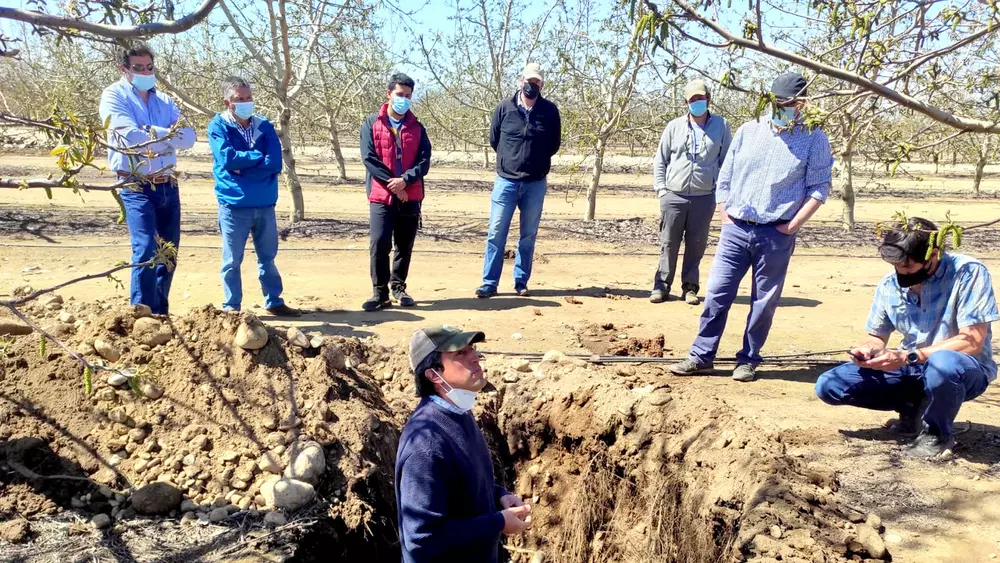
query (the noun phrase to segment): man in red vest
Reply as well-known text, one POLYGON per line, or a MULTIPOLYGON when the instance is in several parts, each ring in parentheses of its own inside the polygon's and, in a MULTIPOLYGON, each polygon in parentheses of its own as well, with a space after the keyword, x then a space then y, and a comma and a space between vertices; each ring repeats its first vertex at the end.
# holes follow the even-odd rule
POLYGON ((424 197, 423 179, 429 170, 431 154, 431 146, 424 127, 410 110, 411 98, 415 84, 411 77, 397 72, 390 79, 386 95, 388 100, 377 113, 370 116, 363 122, 360 131, 360 152, 366 171, 366 188, 370 209, 370 270, 374 289, 372 297, 361 306, 365 312, 374 312, 389 306, 393 300, 403 307, 413 306, 416 302, 406 293, 406 281, 414 242, 420 221, 421 203, 424 197), (390 275, 389 253, 394 241, 395 249, 390 275))

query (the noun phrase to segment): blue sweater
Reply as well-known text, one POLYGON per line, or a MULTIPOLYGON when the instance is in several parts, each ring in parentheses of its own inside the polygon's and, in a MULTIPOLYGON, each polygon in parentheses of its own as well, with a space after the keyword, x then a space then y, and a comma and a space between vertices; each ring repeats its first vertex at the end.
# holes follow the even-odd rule
POLYGON ((276 204, 278 196, 278 175, 282 169, 281 144, 273 125, 265 119, 256 115, 252 116, 253 142, 249 146, 238 125, 222 114, 217 114, 208 125, 208 138, 214 161, 213 168, 216 195, 219 203, 235 207, 268 207, 276 204))
POLYGON ((395 469, 395 482, 399 529, 403 563, 469 563, 494 563, 498 561, 499 540, 504 526, 504 519, 499 507, 499 499, 509 493, 495 483, 490 451, 471 413, 455 414, 424 397, 406 424, 400 438, 395 469))

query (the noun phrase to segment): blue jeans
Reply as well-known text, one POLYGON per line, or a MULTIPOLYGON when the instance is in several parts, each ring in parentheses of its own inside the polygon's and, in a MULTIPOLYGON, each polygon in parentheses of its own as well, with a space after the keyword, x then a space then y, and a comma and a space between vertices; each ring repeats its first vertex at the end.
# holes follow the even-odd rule
MULTIPOLYGON (((132 263, 141 263, 154 258, 157 248, 157 237, 178 246, 180 238, 180 203, 178 186, 173 181, 156 185, 143 182, 141 191, 124 189, 119 192, 125 211, 125 218, 129 231, 132 250, 132 263)), ((130 294, 130 304, 146 304, 154 314, 168 314, 168 297, 174 271, 161 264, 151 268, 133 268, 131 273, 130 294)))
POLYGON ((947 438, 953 436, 953 423, 963 402, 975 399, 987 389, 990 373, 972 356, 952 351, 940 351, 932 354, 924 364, 891 372, 884 372, 860 367, 848 362, 822 374, 815 384, 816 396, 829 405, 849 405, 873 410, 894 411, 904 414, 912 413, 925 398, 929 401, 923 420, 931 434, 947 438))
POLYGON ((775 225, 755 225, 734 219, 733 224, 724 224, 707 284, 704 307, 700 320, 699 331, 690 351, 690 358, 700 365, 714 361, 732 304, 736 299, 739 285, 748 271, 752 269, 751 308, 744 335, 742 348, 736 357, 738 363, 756 366, 761 362, 760 352, 766 341, 781 295, 789 262, 795 247, 795 235, 781 234, 775 225))
POLYGON ((243 293, 240 269, 244 256, 247 237, 251 235, 258 263, 258 275, 265 302, 265 308, 273 308, 284 304, 281 295, 283 290, 281 277, 274 263, 278 249, 278 234, 274 206, 242 208, 219 204, 219 225, 222 236, 223 262, 221 271, 224 295, 223 309, 240 310, 243 293))
POLYGON ((503 257, 511 221, 514 214, 515 208, 520 209, 520 237, 517 249, 514 268, 515 289, 525 289, 531 274, 534 250, 547 187, 546 179, 527 182, 510 180, 497 176, 492 194, 490 220, 483 269, 483 285, 496 288, 499 284, 503 266, 503 257))

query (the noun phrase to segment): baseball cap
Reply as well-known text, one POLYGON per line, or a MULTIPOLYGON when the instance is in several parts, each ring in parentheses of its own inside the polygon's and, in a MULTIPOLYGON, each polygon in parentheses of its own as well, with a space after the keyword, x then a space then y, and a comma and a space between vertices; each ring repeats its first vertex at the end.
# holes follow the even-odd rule
POLYGON ((538 63, 530 62, 525 65, 522 75, 524 79, 536 78, 539 80, 544 81, 543 73, 541 67, 538 63))
POLYGON ((472 344, 484 341, 486 335, 482 332, 464 332, 459 328, 447 325, 438 325, 417 330, 410 339, 409 356, 411 368, 415 371, 422 361, 434 352, 457 352, 472 344))
POLYGON ((709 95, 709 91, 704 81, 700 79, 694 79, 687 83, 684 89, 684 97, 686 102, 696 95, 709 95))
POLYGON ((807 95, 807 82, 803 75, 794 72, 790 72, 779 75, 772 84, 771 92, 779 102, 787 102, 807 95))

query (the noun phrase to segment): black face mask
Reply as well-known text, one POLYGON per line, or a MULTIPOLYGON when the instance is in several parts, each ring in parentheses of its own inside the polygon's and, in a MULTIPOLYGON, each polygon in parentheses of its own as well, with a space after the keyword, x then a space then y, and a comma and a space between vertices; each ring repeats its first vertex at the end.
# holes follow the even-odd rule
POLYGON ((915 272, 906 274, 896 272, 897 282, 901 288, 908 288, 920 284, 928 279, 932 275, 925 267, 915 272))
POLYGON ((527 99, 532 100, 537 98, 540 92, 540 88, 537 84, 530 82, 525 82, 522 88, 522 92, 527 99))

